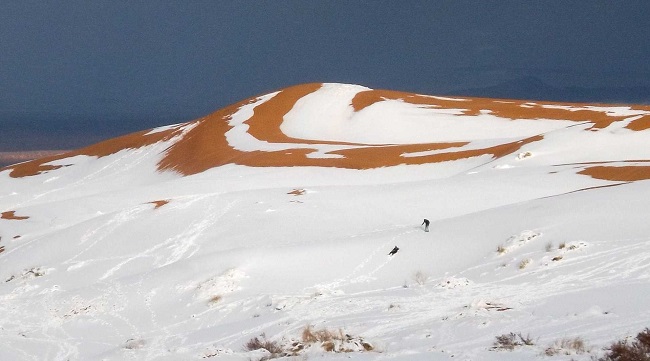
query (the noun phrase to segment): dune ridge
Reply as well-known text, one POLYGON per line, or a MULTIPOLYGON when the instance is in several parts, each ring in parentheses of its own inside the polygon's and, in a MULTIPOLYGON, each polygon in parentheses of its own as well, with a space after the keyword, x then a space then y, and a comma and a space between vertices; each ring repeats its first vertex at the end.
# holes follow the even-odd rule
MULTIPOLYGON (((484 156, 494 159, 517 152, 522 146, 544 140, 543 134, 483 143, 474 143, 472 139, 461 139, 445 142, 414 142, 410 144, 371 144, 323 139, 301 139, 289 136, 280 129, 284 119, 298 101, 321 90, 325 84, 312 83, 283 88, 264 102, 259 97, 253 97, 231 105, 196 120, 155 131, 143 131, 108 140, 74 151, 53 155, 0 169, 14 178, 31 176, 58 169, 67 165, 60 161, 77 155, 104 157, 126 149, 138 149, 161 142, 170 142, 158 161, 158 171, 171 171, 187 176, 228 164, 235 164, 254 167, 284 167, 307 166, 363 169, 444 162, 484 156), (277 149, 239 150, 236 144, 231 144, 226 134, 237 126, 246 126, 248 135, 260 143, 275 145, 277 149), (235 114, 245 106, 253 106, 253 114, 241 125, 229 124, 235 114)), ((375 90, 360 87, 348 106, 357 114, 371 107, 388 106, 393 102, 408 104, 415 109, 457 110, 459 122, 463 117, 479 117, 486 114, 508 121, 520 122, 529 120, 564 121, 587 125, 586 130, 593 131, 603 130, 618 122, 628 121, 624 129, 637 132, 650 130, 650 107, 637 105, 621 106, 594 104, 560 103, 463 97, 447 98, 387 90, 375 90)), ((579 173, 597 178, 616 181, 650 179, 649 171, 644 166, 622 167, 589 166, 579 173)))

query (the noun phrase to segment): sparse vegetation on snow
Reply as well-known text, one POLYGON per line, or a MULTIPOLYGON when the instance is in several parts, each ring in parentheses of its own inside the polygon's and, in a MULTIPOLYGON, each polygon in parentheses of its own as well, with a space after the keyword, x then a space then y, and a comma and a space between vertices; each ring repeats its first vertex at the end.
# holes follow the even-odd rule
POLYGON ((358 336, 352 336, 346 333, 341 328, 335 331, 324 328, 316 331, 310 324, 303 328, 299 339, 284 339, 280 341, 274 341, 268 340, 265 334, 251 339, 243 346, 246 351, 251 351, 264 350, 267 354, 259 360, 266 360, 281 357, 298 356, 315 347, 317 347, 324 352, 342 353, 363 352, 375 351, 375 347, 369 342, 358 336))
POLYGON ((499 335, 494 342, 491 350, 500 351, 513 351, 515 348, 525 346, 532 346, 535 344, 530 335, 524 336, 520 333, 511 333, 499 335))
POLYGON ((543 351, 546 356, 567 355, 579 355, 588 352, 588 350, 584 340, 580 337, 573 338, 563 338, 554 342, 543 351))
POLYGON ((614 342, 606 350, 606 354, 599 358, 598 361, 650 361, 650 328, 647 328, 640 332, 631 340, 628 338, 614 342))

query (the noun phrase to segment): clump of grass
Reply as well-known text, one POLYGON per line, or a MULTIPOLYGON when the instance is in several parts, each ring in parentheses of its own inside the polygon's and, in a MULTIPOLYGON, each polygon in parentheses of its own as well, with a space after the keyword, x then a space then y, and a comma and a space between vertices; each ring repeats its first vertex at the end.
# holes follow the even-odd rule
POLYGON ((555 356, 561 354, 567 355, 578 354, 582 354, 587 352, 587 348, 583 339, 579 337, 574 338, 566 338, 556 341, 550 346, 545 349, 544 354, 547 356, 555 356))
POLYGON ((31 269, 27 270, 23 273, 23 277, 24 276, 41 277, 45 275, 45 271, 40 268, 33 268, 31 269))
POLYGON ((375 351, 374 346, 360 337, 347 334, 341 329, 334 331, 328 329, 314 330, 312 326, 308 325, 302 331, 300 339, 285 340, 282 344, 277 342, 268 340, 264 333, 259 337, 251 338, 244 346, 244 351, 267 350, 269 355, 263 357, 258 361, 263 361, 281 357, 298 356, 313 345, 320 347, 326 352, 345 353, 352 352, 375 351))
POLYGON ((650 328, 647 328, 638 334, 633 342, 629 342, 627 339, 615 342, 607 348, 607 353, 602 357, 597 360, 600 361, 650 361, 650 328))
POLYGON ((302 342, 306 344, 314 344, 319 343, 324 350, 328 352, 342 352, 369 351, 373 351, 375 347, 370 343, 365 341, 360 337, 354 337, 344 333, 342 329, 336 331, 332 331, 325 329, 315 331, 310 324, 302 330, 302 342))
POLYGON ((344 340, 345 338, 343 331, 339 328, 338 332, 325 329, 319 330, 317 331, 313 330, 312 326, 308 325, 303 329, 302 334, 302 341, 308 343, 312 343, 329 341, 336 340, 344 340))
POLYGON ((33 267, 30 269, 25 269, 19 276, 13 275, 6 279, 5 282, 9 282, 18 278, 26 280, 45 276, 47 271, 40 267, 33 267))
POLYGON ((560 255, 560 256, 553 257, 552 260, 553 261, 559 261, 563 259, 563 256, 560 255))
POLYGON ((559 244, 558 249, 561 249, 559 250, 566 248, 566 244, 567 243, 563 242, 559 244))
POLYGON ((503 350, 510 351, 514 350, 514 348, 522 346, 531 346, 535 344, 528 334, 525 338, 520 332, 516 334, 511 332, 512 333, 496 336, 496 340, 493 344, 492 350, 503 350))
POLYGON ((499 245, 497 248, 497 253, 500 255, 506 253, 507 249, 502 245, 499 245))
POLYGON ((527 267, 531 260, 527 258, 521 261, 518 266, 519 269, 522 270, 527 267))

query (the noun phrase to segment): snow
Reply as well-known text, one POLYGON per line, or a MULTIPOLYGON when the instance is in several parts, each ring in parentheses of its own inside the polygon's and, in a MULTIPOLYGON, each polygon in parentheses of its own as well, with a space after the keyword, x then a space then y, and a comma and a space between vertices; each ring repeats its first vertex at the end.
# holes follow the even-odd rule
MULTIPOLYGON (((544 108, 555 109, 564 109, 572 111, 591 110, 600 111, 604 112, 609 116, 632 116, 640 114, 647 113, 645 111, 641 110, 628 106, 610 106, 606 107, 600 106, 578 106, 558 105, 554 105, 546 104, 541 106, 544 108)), ((529 104, 535 104, 534 102, 529 104)))
MULTIPOLYGON (((522 120, 516 121, 500 118, 487 113, 476 116, 462 116, 463 103, 459 101, 459 109, 447 109, 417 106, 396 100, 392 100, 376 103, 358 112, 354 113, 351 103, 354 96, 367 88, 359 86, 349 86, 341 87, 336 84, 325 84, 322 90, 303 97, 286 116, 281 128, 284 133, 295 138, 319 140, 333 140, 352 143, 373 144, 406 144, 436 142, 449 142, 467 140, 481 140, 497 138, 514 138, 527 137, 567 127, 573 123, 568 121, 530 120, 522 120)), ((435 97, 444 100, 448 98, 435 97)))
MULTIPOLYGON (((262 335, 285 346, 300 338, 307 325, 351 335, 336 347, 352 347, 368 341, 374 350, 356 349, 349 353, 328 352, 314 344, 288 359, 421 360, 589 360, 612 342, 650 327, 647 299, 650 292, 650 181, 605 181, 578 174, 589 162, 649 161, 650 132, 625 129, 626 121, 616 122, 605 129, 590 132, 588 124, 558 121, 512 121, 485 114, 473 117, 391 101, 377 103, 355 114, 348 101, 364 87, 331 84, 301 99, 287 115, 281 129, 289 136, 308 139, 370 143, 417 143, 456 138, 472 141, 468 148, 543 133, 543 138, 499 159, 484 156, 437 163, 362 170, 312 167, 260 168, 230 164, 190 176, 157 171, 156 165, 173 139, 137 149, 127 149, 102 158, 79 156, 52 163, 69 166, 23 178, 11 178, 8 171, 0 172, 0 210, 30 217, 22 220, 0 219, 0 337, 0 360, 193 360, 256 360, 268 355, 265 351, 244 351, 245 342, 262 335), (583 338, 590 352, 546 357, 543 350, 562 338, 583 338), (513 332, 531 336, 535 344, 510 351, 491 350, 496 336, 513 332), (431 220, 430 232, 423 232, 422 218, 431 220), (393 257, 387 254, 395 245, 401 249, 393 257)), ((266 151, 274 149, 247 135, 245 122, 256 105, 272 99, 276 92, 241 108, 231 119, 230 143, 241 149, 266 151)), ((309 144, 309 148, 324 149, 344 147, 339 144, 309 144)))

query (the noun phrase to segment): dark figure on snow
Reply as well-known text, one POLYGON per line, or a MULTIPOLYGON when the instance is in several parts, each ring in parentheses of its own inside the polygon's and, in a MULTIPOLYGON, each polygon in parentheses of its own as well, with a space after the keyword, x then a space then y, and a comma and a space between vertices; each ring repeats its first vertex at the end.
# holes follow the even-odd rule
POLYGON ((388 255, 392 256, 393 255, 397 253, 399 249, 396 245, 388 255))
POLYGON ((425 226, 424 230, 425 232, 429 232, 429 225, 430 223, 428 219, 424 219, 423 223, 421 224, 425 226))

